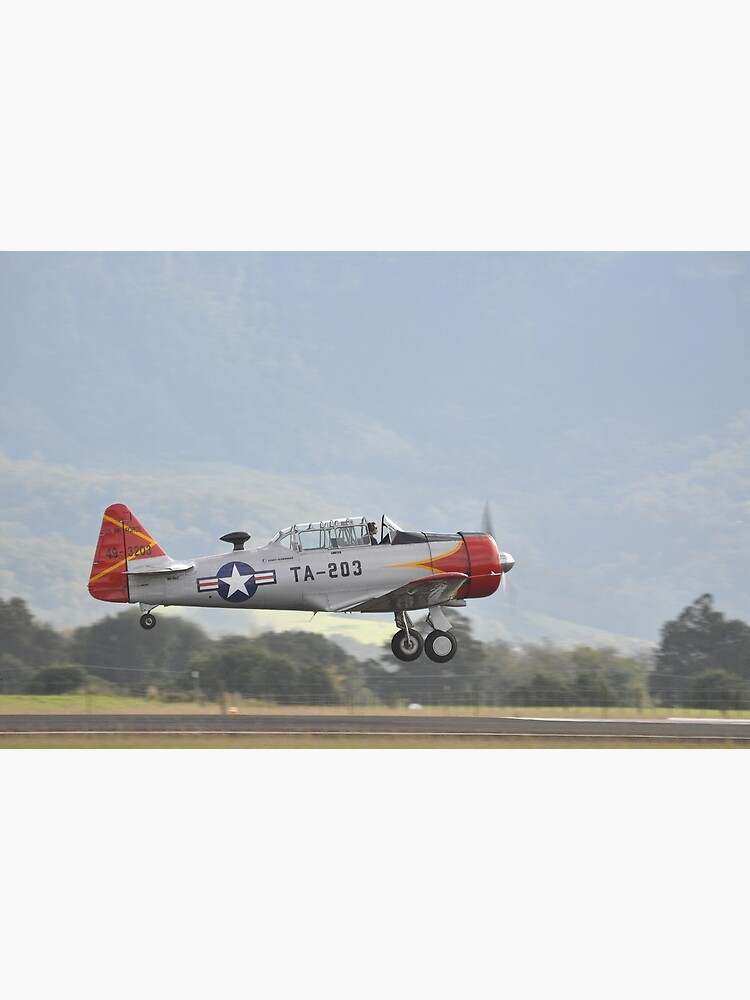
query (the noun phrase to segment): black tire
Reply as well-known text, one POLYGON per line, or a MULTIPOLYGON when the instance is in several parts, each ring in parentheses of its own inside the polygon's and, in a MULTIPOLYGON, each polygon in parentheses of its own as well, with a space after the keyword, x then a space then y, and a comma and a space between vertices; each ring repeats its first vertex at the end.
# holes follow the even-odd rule
POLYGON ((156 619, 154 615, 150 613, 144 613, 140 618, 140 624, 143 629, 149 630, 154 628, 156 624, 156 619))
POLYGON ((424 642, 425 651, 428 657, 435 662, 440 663, 445 663, 452 659, 456 652, 457 648, 457 641, 454 636, 450 632, 438 630, 434 630, 429 633, 424 642))
POLYGON ((421 655, 424 647, 424 642, 421 635, 417 632, 413 630, 408 633, 403 629, 399 629, 392 638, 391 647, 394 656, 400 660, 407 662, 415 660, 421 655))

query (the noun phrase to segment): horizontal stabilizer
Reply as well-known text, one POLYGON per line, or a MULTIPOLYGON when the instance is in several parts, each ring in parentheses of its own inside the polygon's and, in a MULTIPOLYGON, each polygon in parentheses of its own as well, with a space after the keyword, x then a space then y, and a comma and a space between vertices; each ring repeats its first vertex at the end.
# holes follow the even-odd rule
POLYGON ((194 563, 176 562, 167 556, 150 559, 142 559, 135 563, 130 563, 126 572, 128 576, 147 574, 168 574, 185 572, 194 568, 194 563))
POLYGON ((464 573, 445 573, 438 576, 420 578, 390 592, 337 610, 344 611, 371 612, 391 612, 419 610, 446 603, 455 599, 458 592, 469 578, 464 573))

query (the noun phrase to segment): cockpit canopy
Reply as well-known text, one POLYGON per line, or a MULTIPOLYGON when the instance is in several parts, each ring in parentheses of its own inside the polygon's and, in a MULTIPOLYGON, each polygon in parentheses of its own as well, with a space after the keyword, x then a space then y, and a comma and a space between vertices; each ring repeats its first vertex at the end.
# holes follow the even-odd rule
POLYGON ((294 525, 279 532, 270 542, 289 547, 293 551, 304 551, 316 549, 336 549, 369 544, 366 518, 344 518, 294 525))
MULTIPOLYGON (((318 549, 339 549, 370 544, 367 528, 368 519, 363 516, 354 518, 342 518, 294 525, 278 532, 271 540, 270 544, 278 544, 297 552, 318 549)), ((383 515, 380 527, 379 541, 391 541, 397 532, 401 530, 393 521, 383 515)))

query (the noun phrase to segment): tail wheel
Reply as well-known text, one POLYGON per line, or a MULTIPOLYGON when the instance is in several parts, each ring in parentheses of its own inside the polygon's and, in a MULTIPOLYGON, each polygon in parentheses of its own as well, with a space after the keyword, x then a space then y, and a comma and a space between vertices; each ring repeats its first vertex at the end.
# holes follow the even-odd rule
POLYGON ((424 646, 427 656, 434 661, 440 663, 444 663, 452 659, 456 652, 457 648, 457 641, 453 635, 449 632, 438 630, 433 630, 428 635, 424 641, 424 646))
POLYGON ((143 629, 149 630, 154 628, 156 624, 156 619, 154 615, 149 613, 144 613, 140 618, 140 624, 143 629))
POLYGON ((421 655, 424 647, 424 642, 421 635, 417 632, 412 630, 408 632, 404 629, 400 629, 393 637, 391 644, 391 648, 394 655, 399 659, 407 662, 415 660, 421 655))

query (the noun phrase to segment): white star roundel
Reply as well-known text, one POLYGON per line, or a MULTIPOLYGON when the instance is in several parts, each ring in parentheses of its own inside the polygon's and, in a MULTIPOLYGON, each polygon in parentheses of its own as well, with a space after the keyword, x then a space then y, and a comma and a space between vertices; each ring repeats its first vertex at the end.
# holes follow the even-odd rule
POLYGON ((253 596, 257 589, 255 581, 255 573, 252 567, 245 563, 239 562, 233 562, 225 565, 217 572, 218 588, 218 593, 224 599, 234 603, 242 602, 253 596))

